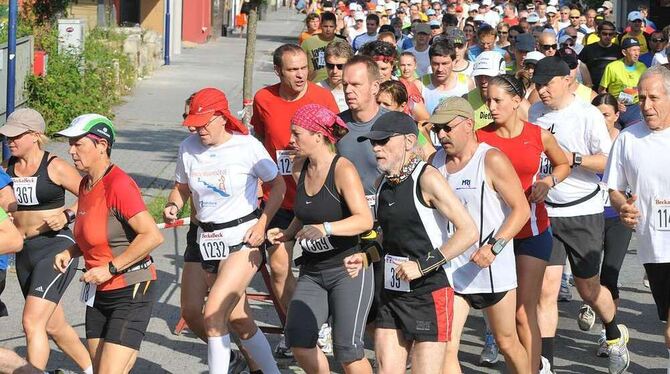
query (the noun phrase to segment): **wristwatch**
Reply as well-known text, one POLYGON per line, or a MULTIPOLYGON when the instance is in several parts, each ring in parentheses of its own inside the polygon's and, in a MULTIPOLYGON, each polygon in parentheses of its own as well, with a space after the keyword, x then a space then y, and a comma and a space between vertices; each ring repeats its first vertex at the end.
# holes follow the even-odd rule
POLYGON ((492 245, 492 253, 497 256, 505 247, 508 242, 506 239, 502 238, 496 239, 492 237, 487 243, 488 244, 492 245))
POLYGON ((76 214, 70 209, 65 209, 63 212, 66 218, 67 222, 67 224, 70 224, 75 221, 76 217, 76 214))
POLYGON ((582 156, 581 154, 577 152, 574 152, 572 153, 573 157, 572 167, 579 166, 582 164, 582 156))
POLYGON ((112 261, 111 260, 108 264, 108 268, 111 275, 118 275, 119 273, 117 269, 114 265, 112 261))

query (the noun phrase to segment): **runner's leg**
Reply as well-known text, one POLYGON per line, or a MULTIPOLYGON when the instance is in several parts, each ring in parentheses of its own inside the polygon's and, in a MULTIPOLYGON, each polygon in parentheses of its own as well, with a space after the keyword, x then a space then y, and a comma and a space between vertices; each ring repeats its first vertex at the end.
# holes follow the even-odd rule
POLYGON ((516 319, 518 335, 521 342, 527 351, 530 362, 531 372, 536 373, 539 369, 540 365, 541 347, 541 337, 540 328, 538 322, 538 308, 542 287, 543 278, 547 262, 532 256, 522 255, 516 256, 517 277, 518 283, 516 319))
POLYGON ((84 371, 88 369, 92 366, 91 359, 88 352, 82 343, 78 334, 69 324, 66 320, 62 306, 59 304, 54 311, 46 326, 48 335, 52 337, 54 341, 63 352, 67 355, 84 371))
POLYGON ((200 263, 192 262, 185 262, 182 275, 181 286, 182 291, 180 297, 181 313, 189 328, 192 332, 202 340, 206 342, 207 340, 204 323, 203 310, 208 289, 207 283, 205 279, 206 275, 200 263))
POLYGON ((500 301, 484 310, 488 317, 491 329, 494 335, 499 348, 505 357, 505 361, 508 369, 513 373, 529 373, 530 367, 527 352, 519 340, 517 333, 514 312, 517 304, 516 295, 516 290, 512 289, 500 301))
MULTIPOLYGON (((414 342, 412 358, 412 372, 430 374, 442 373, 442 360, 437 359, 435 358, 444 357, 446 349, 446 342, 414 342)), ((404 373, 404 366, 402 366, 403 371, 404 373)))
POLYGON ((462 372, 458 358, 458 354, 460 346, 460 342, 464 326, 467 320, 470 308, 466 300, 462 297, 456 294, 454 295, 452 329, 451 340, 447 344, 442 369, 442 374, 449 374, 460 373, 462 372))
MULTIPOLYGON (((375 328, 375 350, 377 361, 377 374, 404 374, 406 371, 406 365, 407 359, 412 343, 405 340, 401 331, 397 329, 375 328)), ((435 361, 439 361, 441 367, 441 361, 435 358, 443 356, 443 351, 441 355, 434 355, 431 359, 435 361)), ((413 363, 413 371, 420 373, 413 363)))

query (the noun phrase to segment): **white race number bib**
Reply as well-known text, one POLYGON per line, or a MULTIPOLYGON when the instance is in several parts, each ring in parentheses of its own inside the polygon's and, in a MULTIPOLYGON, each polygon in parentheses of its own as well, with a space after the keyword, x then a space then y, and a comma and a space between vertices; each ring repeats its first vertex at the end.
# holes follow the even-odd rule
POLYGON ((385 289, 395 291, 406 292, 410 292, 410 286, 409 282, 401 279, 399 277, 397 274, 397 270, 398 266, 395 262, 404 262, 410 260, 406 257, 402 257, 389 255, 385 255, 385 270, 384 285, 385 289))
POLYGON ((276 157, 278 168, 280 175, 292 175, 293 157, 293 151, 289 150, 276 150, 276 157))
POLYGON ((652 202, 652 224, 656 231, 670 231, 670 199, 654 198, 652 202))
POLYGON ((14 191, 16 198, 18 204, 24 206, 33 206, 39 204, 36 194, 37 177, 19 177, 15 178, 12 178, 14 191))
POLYGON ((366 195, 366 199, 368 203, 370 209, 374 220, 376 218, 375 215, 375 211, 376 197, 373 193, 373 195, 366 195))
POLYGON ((214 260, 222 260, 227 258, 229 253, 229 249, 224 240, 223 229, 210 232, 201 232, 199 236, 199 246, 202 258, 202 259, 207 261, 214 260))
POLYGON ((335 249, 328 237, 329 236, 325 236, 319 239, 315 240, 300 239, 299 243, 303 251, 314 253, 320 253, 329 251, 335 249))
POLYGON ((80 297, 80 301, 84 303, 89 307, 93 307, 94 305, 95 298, 97 286, 93 283, 88 283, 82 282, 80 297))

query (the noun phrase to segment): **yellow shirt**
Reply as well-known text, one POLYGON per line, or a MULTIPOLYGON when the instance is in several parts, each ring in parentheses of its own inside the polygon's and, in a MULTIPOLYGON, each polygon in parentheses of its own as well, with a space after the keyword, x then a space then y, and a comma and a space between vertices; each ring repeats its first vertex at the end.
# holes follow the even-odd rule
POLYGON ((640 35, 634 36, 629 33, 628 33, 623 36, 622 36, 621 40, 623 43, 623 40, 630 38, 636 38, 640 45, 640 54, 644 54, 648 52, 648 48, 647 41, 643 33, 638 34, 640 35))
POLYGON ((474 109, 474 114, 475 130, 485 127, 493 121, 492 116, 488 107, 483 101, 481 97, 481 92, 479 88, 475 88, 469 92, 466 96, 467 100, 474 109))
POLYGON ((639 100, 638 96, 637 87, 640 77, 646 70, 646 66, 642 63, 638 61, 631 67, 626 66, 622 59, 607 64, 600 83, 600 87, 604 87, 612 95, 625 105, 637 104, 639 100))
POLYGON ((591 101, 592 89, 580 83, 575 91, 575 95, 579 98, 586 101, 586 102, 591 103, 591 101))
MULTIPOLYGON (((595 43, 599 42, 600 39, 597 33, 594 32, 587 35, 583 38, 583 44, 584 46, 595 43)), ((619 44, 618 37, 614 37, 612 41, 613 44, 617 45, 619 44)))

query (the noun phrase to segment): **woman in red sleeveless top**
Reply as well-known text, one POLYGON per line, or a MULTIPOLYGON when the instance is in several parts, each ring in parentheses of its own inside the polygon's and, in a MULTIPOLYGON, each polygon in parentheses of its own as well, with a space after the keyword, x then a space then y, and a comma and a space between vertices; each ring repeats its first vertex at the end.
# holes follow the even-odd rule
POLYGON ((531 217, 524 227, 514 239, 518 282, 517 317, 518 333, 532 363, 532 371, 537 372, 540 366, 541 336, 537 318, 537 307, 541 293, 544 270, 551 255, 552 237, 544 200, 549 190, 570 174, 567 157, 551 133, 521 119, 516 111, 524 98, 525 90, 522 83, 510 74, 491 78, 488 87, 488 105, 494 122, 476 132, 480 141, 498 148, 509 157, 520 179, 531 207, 531 217), (547 175, 540 179, 538 175, 547 175))

